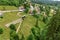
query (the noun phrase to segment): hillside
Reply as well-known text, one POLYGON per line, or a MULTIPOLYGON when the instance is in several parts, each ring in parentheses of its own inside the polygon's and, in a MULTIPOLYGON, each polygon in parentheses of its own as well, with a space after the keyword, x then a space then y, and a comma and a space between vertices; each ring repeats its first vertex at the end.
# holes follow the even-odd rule
POLYGON ((54 5, 60 5, 60 1, 56 1, 50 0, 32 0, 30 1, 34 3, 43 4, 54 5))
POLYGON ((58 1, 52 1, 48 0, 50 1, 45 0, 43 1, 44 0, 34 1, 32 0, 31 2, 28 0, 29 1, 23 0, 0 0, 0 40, 60 40, 60 8, 56 6, 53 6, 59 4, 60 2, 58 1), (47 4, 49 5, 46 5, 47 4))

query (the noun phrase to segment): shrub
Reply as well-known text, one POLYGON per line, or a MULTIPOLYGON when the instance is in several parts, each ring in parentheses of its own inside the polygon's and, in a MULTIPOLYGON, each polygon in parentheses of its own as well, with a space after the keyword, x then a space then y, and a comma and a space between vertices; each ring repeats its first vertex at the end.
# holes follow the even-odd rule
POLYGON ((16 31, 15 25, 13 24, 12 23, 9 27, 11 28, 9 29, 16 31))
POLYGON ((0 34, 3 34, 3 30, 4 29, 0 28, 0 34))

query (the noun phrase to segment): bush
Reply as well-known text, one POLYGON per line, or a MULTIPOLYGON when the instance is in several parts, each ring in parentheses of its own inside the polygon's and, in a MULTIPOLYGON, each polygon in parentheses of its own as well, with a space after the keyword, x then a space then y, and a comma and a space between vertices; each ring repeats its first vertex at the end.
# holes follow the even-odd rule
POLYGON ((9 29, 16 31, 15 25, 13 24, 12 23, 9 27, 11 28, 9 29))
POLYGON ((15 31, 11 30, 13 31, 10 31, 10 40, 19 40, 19 36, 17 35, 15 31))
POLYGON ((3 16, 0 16, 0 18, 3 18, 3 16))
POLYGON ((0 28, 0 34, 3 34, 3 30, 4 29, 0 28))
POLYGON ((34 37, 31 33, 27 39, 28 40, 33 40, 34 37))

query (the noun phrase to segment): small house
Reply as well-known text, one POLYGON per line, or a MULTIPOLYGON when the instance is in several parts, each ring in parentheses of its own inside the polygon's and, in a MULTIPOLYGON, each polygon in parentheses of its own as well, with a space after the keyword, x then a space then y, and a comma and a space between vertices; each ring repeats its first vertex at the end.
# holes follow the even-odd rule
POLYGON ((24 6, 20 6, 19 9, 20 12, 23 12, 25 10, 24 6))

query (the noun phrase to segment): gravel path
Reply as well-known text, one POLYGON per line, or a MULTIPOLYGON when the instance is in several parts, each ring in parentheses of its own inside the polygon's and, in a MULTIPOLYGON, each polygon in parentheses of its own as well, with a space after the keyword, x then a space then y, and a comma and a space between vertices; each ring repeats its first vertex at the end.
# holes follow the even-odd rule
POLYGON ((23 19, 22 18, 27 15, 23 15, 22 17, 18 19, 6 24, 5 26, 8 27, 12 24, 16 24, 21 22, 23 19))
POLYGON ((18 32, 21 27, 22 21, 23 21, 22 19, 16 31, 17 34, 18 32))
POLYGON ((21 22, 22 18, 21 18, 19 19, 18 19, 9 23, 8 23, 4 26, 8 27, 12 24, 16 24, 20 22, 21 22))
POLYGON ((0 11, 0 13, 11 12, 23 12, 24 10, 23 11, 19 10, 3 10, 5 11, 0 11))

